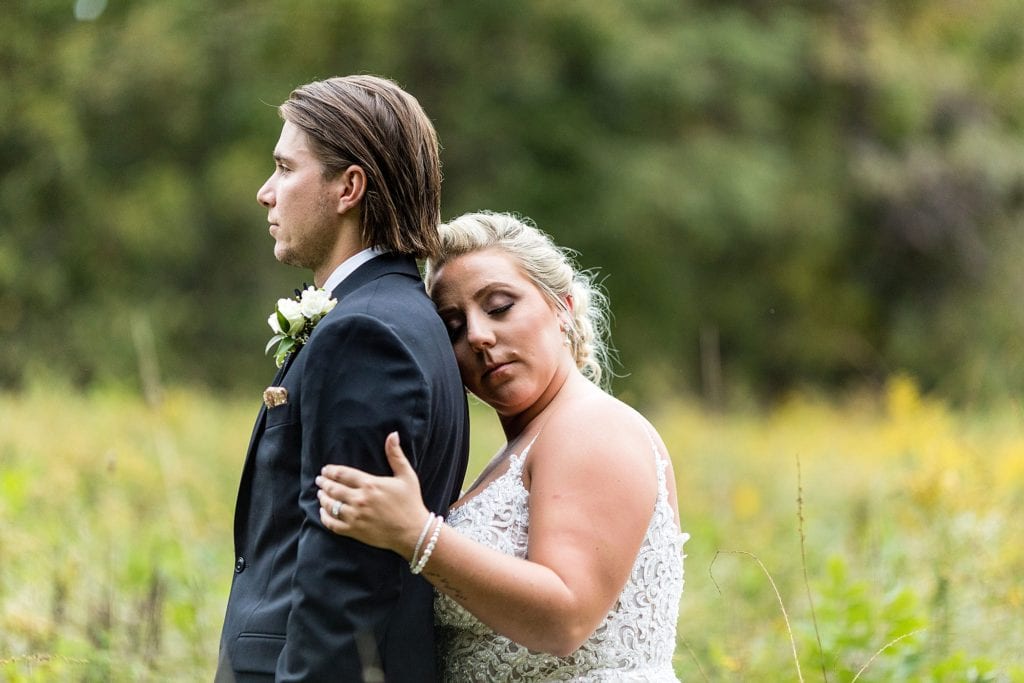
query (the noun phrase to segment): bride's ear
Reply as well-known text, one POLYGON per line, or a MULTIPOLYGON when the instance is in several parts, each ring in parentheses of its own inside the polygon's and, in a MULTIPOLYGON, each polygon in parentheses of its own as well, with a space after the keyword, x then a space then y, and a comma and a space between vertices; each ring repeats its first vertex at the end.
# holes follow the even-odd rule
POLYGON ((560 327, 563 332, 574 328, 574 304, 572 294, 567 294, 561 297, 562 301, 562 306, 556 307, 556 312, 560 327))

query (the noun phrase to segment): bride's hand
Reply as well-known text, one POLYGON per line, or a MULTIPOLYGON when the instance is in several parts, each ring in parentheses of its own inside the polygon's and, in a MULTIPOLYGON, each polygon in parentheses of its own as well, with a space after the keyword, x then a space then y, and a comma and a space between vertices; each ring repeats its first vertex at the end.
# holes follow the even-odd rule
POLYGON ((321 521, 332 532, 352 538, 372 546, 393 550, 407 559, 411 556, 419 533, 429 513, 423 503, 418 478, 402 451, 397 432, 391 432, 385 442, 385 453, 395 476, 375 476, 347 466, 326 465, 316 479, 321 521))

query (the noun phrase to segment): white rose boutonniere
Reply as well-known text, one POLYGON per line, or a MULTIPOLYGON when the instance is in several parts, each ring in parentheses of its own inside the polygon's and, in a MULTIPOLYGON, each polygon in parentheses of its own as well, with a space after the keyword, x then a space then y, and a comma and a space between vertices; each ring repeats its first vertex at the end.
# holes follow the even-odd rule
POLYGON ((277 345, 274 356, 277 367, 281 367, 288 355, 306 343, 316 324, 335 307, 337 302, 324 290, 311 286, 300 292, 296 290, 296 297, 279 299, 274 312, 268 317, 268 324, 274 333, 266 346, 265 353, 270 353, 272 346, 277 345))

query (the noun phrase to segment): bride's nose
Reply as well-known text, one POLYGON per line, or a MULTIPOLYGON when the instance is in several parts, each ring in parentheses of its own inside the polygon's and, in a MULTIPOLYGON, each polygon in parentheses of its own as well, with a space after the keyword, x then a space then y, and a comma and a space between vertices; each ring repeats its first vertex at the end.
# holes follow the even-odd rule
POLYGON ((466 334, 469 345, 475 350, 481 350, 487 348, 493 347, 495 342, 495 336, 492 327, 485 321, 475 316, 467 320, 466 325, 467 325, 466 334))

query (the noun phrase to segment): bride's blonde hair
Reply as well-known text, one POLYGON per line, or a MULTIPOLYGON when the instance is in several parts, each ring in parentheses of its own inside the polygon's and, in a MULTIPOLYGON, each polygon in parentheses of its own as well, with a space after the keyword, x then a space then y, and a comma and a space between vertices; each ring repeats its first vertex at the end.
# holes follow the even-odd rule
POLYGON ((441 246, 439 254, 427 261, 425 279, 428 292, 432 290, 438 271, 448 262, 460 256, 487 248, 499 248, 517 260, 526 275, 566 318, 569 324, 567 333, 577 366, 588 379, 606 390, 611 376, 609 365, 611 351, 608 339, 608 315, 607 297, 595 281, 593 273, 580 270, 574 262, 575 252, 555 244, 551 237, 539 229, 528 219, 505 213, 485 211, 465 214, 439 227, 441 246), (571 298, 573 305, 570 310, 566 298, 571 298))

